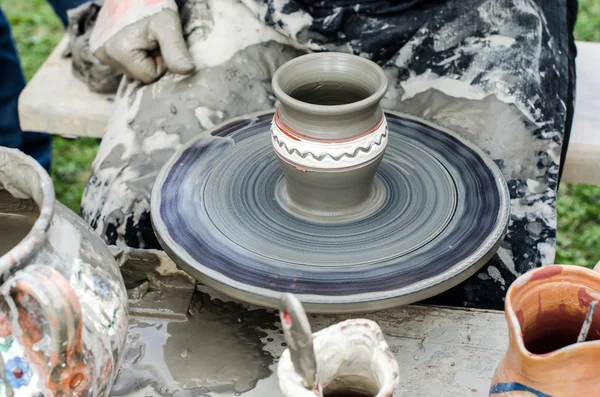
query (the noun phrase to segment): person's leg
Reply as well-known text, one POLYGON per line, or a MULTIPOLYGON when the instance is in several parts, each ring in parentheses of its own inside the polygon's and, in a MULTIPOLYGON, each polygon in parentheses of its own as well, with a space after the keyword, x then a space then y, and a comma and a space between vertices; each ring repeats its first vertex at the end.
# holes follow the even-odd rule
POLYGON ((20 126, 18 112, 18 96, 25 86, 25 82, 18 56, 13 40, 7 18, 0 8, 0 76, 2 80, 0 84, 0 146, 16 148, 35 158, 43 167, 49 170, 51 162, 51 137, 45 134, 32 132, 22 132, 20 126))

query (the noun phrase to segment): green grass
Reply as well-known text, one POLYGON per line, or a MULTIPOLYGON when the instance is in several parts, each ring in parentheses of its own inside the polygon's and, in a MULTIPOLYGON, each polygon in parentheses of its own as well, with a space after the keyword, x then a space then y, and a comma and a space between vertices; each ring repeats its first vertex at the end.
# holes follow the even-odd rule
MULTIPOLYGON (((562 184, 558 197, 558 220, 557 253, 556 263, 571 264, 589 267, 593 267, 600 259, 600 187, 594 186, 562 184)), ((575 31, 576 40, 600 42, 600 0, 580 0, 578 20, 575 31)))
MULTIPOLYGON (((0 5, 9 19, 21 58, 23 70, 27 81, 32 77, 64 35, 64 27, 46 0, 0 0, 0 5)), ((90 168, 97 151, 97 140, 89 138, 67 139, 60 137, 55 137, 53 144, 53 154, 52 175, 58 200, 79 214, 82 192, 90 172, 90 168)))
POLYGON ((576 40, 587 41, 600 42, 600 1, 596 0, 579 0, 579 11, 575 34, 576 40))
POLYGON ((53 143, 53 161, 52 178, 54 182, 57 199, 77 213, 80 213, 80 205, 82 197, 83 189, 89 177, 92 163, 96 155, 98 148, 97 140, 92 138, 86 138, 68 139, 57 137, 53 143))
POLYGON ((11 25, 13 37, 15 38, 21 58, 23 70, 28 81, 31 78, 47 57, 56 45, 64 33, 63 25, 45 0, 0 0, 0 5, 7 16, 11 25))
POLYGON ((558 255, 557 262, 593 267, 600 259, 600 187, 581 185, 566 185, 561 185, 558 204, 558 247, 557 251, 558 255))
MULTIPOLYGON (((557 263, 568 263, 590 267, 600 260, 600 187, 562 184, 558 200, 558 216, 557 263)), ((17 43, 26 77, 31 78, 63 35, 63 27, 45 0, 0 0, 0 5, 9 17, 17 43)), ((92 139, 66 139, 57 137, 53 144, 54 157, 52 177, 54 181, 58 199, 78 213, 82 191, 89 174, 89 170, 97 149, 97 142, 92 139)), ((600 0, 580 0, 580 11, 576 28, 576 39, 586 41, 600 41, 600 0)))

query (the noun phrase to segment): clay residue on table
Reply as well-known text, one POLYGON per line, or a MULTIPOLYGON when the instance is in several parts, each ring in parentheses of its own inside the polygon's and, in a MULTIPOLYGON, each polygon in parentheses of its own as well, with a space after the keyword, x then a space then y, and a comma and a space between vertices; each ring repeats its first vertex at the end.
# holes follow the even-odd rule
POLYGON ((276 316, 262 309, 250 310, 235 302, 223 302, 197 290, 193 281, 187 285, 172 274, 178 270, 166 271, 162 275, 155 272, 162 267, 159 261, 148 258, 142 262, 129 262, 123 270, 130 283, 130 305, 135 305, 137 314, 131 318, 127 346, 120 372, 112 391, 112 396, 153 395, 182 397, 193 396, 208 396, 214 393, 244 393, 254 388, 259 380, 269 377, 274 358, 263 346, 262 341, 267 335, 266 330, 275 330, 276 316), (166 312, 160 307, 170 308, 179 306, 187 290, 191 299, 186 315, 179 309, 176 313, 166 312), (142 280, 144 266, 147 270, 154 269, 152 280, 142 280), (160 302, 154 302, 158 292, 160 296, 160 302), (146 281, 148 286, 139 288, 146 281))

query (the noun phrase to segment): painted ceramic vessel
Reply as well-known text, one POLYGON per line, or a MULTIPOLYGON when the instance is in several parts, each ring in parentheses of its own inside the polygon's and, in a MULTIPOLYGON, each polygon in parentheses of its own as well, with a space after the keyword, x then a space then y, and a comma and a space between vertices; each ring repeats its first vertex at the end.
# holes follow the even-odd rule
POLYGON ((281 356, 277 372, 280 388, 284 397, 392 397, 399 382, 399 370, 397 362, 387 344, 380 328, 375 322, 364 319, 352 319, 338 323, 312 334, 309 322, 300 302, 292 294, 285 294, 281 299, 280 317, 288 347, 281 356))
POLYGON ((363 217, 376 210, 382 203, 385 197, 381 184, 374 183, 375 172, 383 156, 388 140, 388 128, 385 116, 379 104, 388 87, 388 80, 382 68, 367 59, 343 53, 328 52, 301 56, 286 63, 277 70, 272 80, 273 90, 280 103, 274 117, 271 130, 272 143, 285 175, 277 191, 278 201, 289 211, 301 217, 325 222, 350 220, 363 217))
POLYGON ((0 274, 2 278, 0 305, 0 395, 33 396, 107 396, 116 376, 127 333, 127 297, 118 265, 107 247, 78 216, 56 201, 51 178, 34 160, 18 151, 0 147, 0 274))
POLYGON ((520 277, 512 284, 507 293, 505 310, 509 328, 509 346, 508 351, 496 370, 489 396, 515 397, 544 396, 590 396, 598 394, 600 379, 598 372, 598 366, 600 358, 600 310, 594 311, 588 334, 584 342, 576 343, 592 302, 600 300, 600 272, 573 266, 550 266, 534 270, 520 277))

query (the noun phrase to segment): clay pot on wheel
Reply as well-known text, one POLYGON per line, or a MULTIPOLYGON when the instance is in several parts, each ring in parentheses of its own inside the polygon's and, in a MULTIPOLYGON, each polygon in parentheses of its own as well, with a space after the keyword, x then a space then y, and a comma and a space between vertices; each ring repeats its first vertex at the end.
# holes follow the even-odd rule
POLYGON ((2 283, 0 290, 0 395, 47 396, 107 396, 116 376, 127 333, 127 298, 119 268, 108 248, 78 216, 56 201, 52 181, 46 172, 31 158, 18 151, 0 147, 0 275, 2 283))
POLYGON ((381 184, 374 180, 376 170, 383 157, 388 138, 387 122, 379 103, 385 94, 388 86, 388 81, 383 69, 371 61, 349 54, 329 52, 305 55, 291 60, 276 71, 272 83, 274 92, 280 103, 275 114, 271 130, 272 144, 281 164, 285 177, 280 183, 277 190, 277 199, 284 208, 296 215, 313 221, 328 222, 348 221, 362 217, 374 211, 382 204, 385 195, 381 184))
POLYGON ((490 396, 514 397, 545 396, 587 396, 598 395, 600 380, 598 369, 600 357, 600 306, 594 311, 596 303, 600 300, 600 272, 573 266, 550 266, 534 270, 520 277, 511 285, 506 296, 505 311, 509 329, 509 349, 497 368, 492 383, 490 396), (577 344, 578 338, 584 341, 577 344))
POLYGON ((313 334, 308 319, 300 302, 292 294, 285 294, 281 300, 280 316, 285 337, 288 347, 281 356, 277 372, 280 388, 285 397, 392 397, 399 382, 399 371, 398 364, 387 344, 380 328, 375 322, 364 319, 351 319, 333 325, 313 334))

